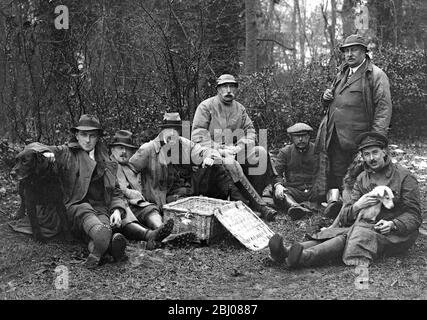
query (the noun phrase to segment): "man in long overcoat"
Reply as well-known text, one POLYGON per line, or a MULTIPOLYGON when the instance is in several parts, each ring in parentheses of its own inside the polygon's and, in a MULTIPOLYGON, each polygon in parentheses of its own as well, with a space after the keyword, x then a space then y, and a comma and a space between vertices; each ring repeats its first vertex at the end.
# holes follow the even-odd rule
MULTIPOLYGON (((316 140, 316 153, 327 155, 329 163, 320 160, 319 174, 314 186, 314 193, 319 195, 326 194, 326 190, 321 190, 322 179, 326 179, 327 190, 336 189, 342 190, 343 178, 357 151, 355 140, 358 135, 364 132, 372 131, 387 135, 392 114, 392 107, 389 80, 386 74, 372 62, 368 54, 368 45, 366 39, 358 35, 352 35, 346 38, 340 49, 344 54, 345 61, 330 88, 326 89, 321 100, 327 112, 326 119, 319 128, 318 136, 316 140)), ((342 204, 338 203, 338 192, 329 192, 328 195, 336 195, 328 198, 329 205, 325 213, 331 217, 336 216, 342 204), (328 212, 330 209, 333 213, 328 212)))

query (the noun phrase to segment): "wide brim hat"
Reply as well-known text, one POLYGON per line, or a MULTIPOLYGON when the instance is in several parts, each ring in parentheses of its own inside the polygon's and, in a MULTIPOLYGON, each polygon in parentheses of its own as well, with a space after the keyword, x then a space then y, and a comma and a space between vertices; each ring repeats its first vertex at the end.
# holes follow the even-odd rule
POLYGON ((165 113, 164 115, 162 124, 159 125, 159 127, 163 129, 167 128, 182 129, 182 121, 178 112, 173 112, 171 113, 165 113))
POLYGON ((133 139, 133 133, 127 130, 120 130, 115 133, 115 134, 112 139, 111 144, 110 142, 109 147, 117 146, 119 145, 127 147, 134 149, 138 149, 139 147, 134 144, 133 139))
POLYGON ((288 134, 297 135, 301 135, 309 133, 314 130, 313 129, 312 127, 304 123, 296 123, 288 128, 287 131, 288 134))
POLYGON ((347 37, 344 42, 340 47, 340 51, 345 51, 343 50, 347 47, 358 45, 362 46, 367 50, 365 51, 369 51, 368 44, 367 40, 363 37, 359 35, 354 34, 347 37))
POLYGON ((217 87, 221 85, 229 83, 236 84, 237 87, 238 85, 238 83, 234 76, 230 74, 222 74, 217 80, 216 88, 217 87))
POLYGON ((98 130, 101 136, 104 132, 103 129, 100 124, 99 120, 96 116, 92 115, 85 114, 80 117, 80 118, 76 126, 70 128, 71 133, 75 133, 78 131, 87 131, 98 130))
POLYGON ((388 141, 387 137, 380 133, 376 132, 365 132, 356 137, 356 144, 358 145, 358 149, 359 151, 367 147, 377 146, 381 148, 386 148, 388 145, 388 141))

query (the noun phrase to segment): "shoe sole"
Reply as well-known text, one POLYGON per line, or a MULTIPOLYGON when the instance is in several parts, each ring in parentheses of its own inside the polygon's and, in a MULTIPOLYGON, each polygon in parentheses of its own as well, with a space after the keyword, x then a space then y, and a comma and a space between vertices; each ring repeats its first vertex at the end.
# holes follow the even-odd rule
POLYGON ((292 245, 289 251, 289 254, 286 260, 288 267, 296 267, 299 265, 299 261, 302 254, 302 252, 304 248, 301 244, 297 243, 293 245, 292 245))
POLYGON ((283 245, 283 239, 281 235, 275 234, 269 241, 270 257, 271 255, 272 260, 276 262, 281 263, 285 262, 286 258, 287 258, 286 253, 286 251, 283 245))
POLYGON ((111 237, 111 230, 110 230, 104 226, 102 226, 97 232, 95 238, 91 239, 93 240, 93 249, 92 253, 96 256, 102 256, 108 249, 111 237))
POLYGON ((174 246, 178 246, 182 247, 190 244, 196 241, 197 237, 194 233, 189 231, 184 233, 173 235, 174 237, 173 239, 169 240, 166 241, 166 244, 174 246))
POLYGON ((173 229, 174 225, 174 221, 171 219, 169 219, 161 228, 158 233, 154 240, 160 242, 168 236, 170 235, 173 229))
POLYGON ((127 244, 126 238, 121 234, 115 234, 113 237, 111 247, 111 254, 115 262, 122 261, 125 255, 125 251, 127 244))
POLYGON ((83 266, 87 268, 88 269, 93 269, 97 267, 98 266, 101 259, 93 254, 91 252, 83 264, 83 266))

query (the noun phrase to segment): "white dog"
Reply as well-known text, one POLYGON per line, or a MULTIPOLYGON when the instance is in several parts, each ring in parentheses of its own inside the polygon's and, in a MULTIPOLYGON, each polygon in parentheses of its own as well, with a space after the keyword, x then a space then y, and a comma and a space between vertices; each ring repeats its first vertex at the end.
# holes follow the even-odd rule
POLYGON ((394 195, 391 189, 387 186, 377 186, 367 194, 367 195, 380 199, 378 203, 370 207, 365 208, 360 211, 356 220, 356 222, 361 221, 359 220, 364 220, 368 222, 375 222, 376 218, 380 212, 382 205, 386 208, 390 209, 394 207, 393 199, 394 195))
MULTIPOLYGON (((394 207, 393 199, 394 197, 392 190, 387 186, 377 186, 367 194, 372 195, 370 196, 376 197, 380 200, 377 204, 367 208, 362 209, 359 213, 356 222, 363 220, 370 222, 375 222, 376 218, 380 212, 382 204, 385 208, 390 209, 394 207)), ((330 228, 338 227, 341 216, 341 211, 334 221, 330 226, 326 228, 322 228, 321 230, 325 229, 330 228)))

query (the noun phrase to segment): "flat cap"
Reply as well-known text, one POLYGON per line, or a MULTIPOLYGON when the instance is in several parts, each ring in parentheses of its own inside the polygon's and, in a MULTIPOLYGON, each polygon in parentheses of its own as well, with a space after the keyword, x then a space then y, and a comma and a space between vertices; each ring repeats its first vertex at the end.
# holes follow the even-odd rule
POLYGON ((290 134, 305 134, 310 132, 313 131, 313 128, 308 125, 304 123, 296 123, 287 129, 287 133, 290 134))
POLYGON ((230 83, 232 83, 238 85, 238 83, 233 75, 229 74, 222 74, 217 80, 217 87, 223 84, 230 83))
POLYGON ((356 143, 358 146, 358 150, 362 150, 364 148, 373 146, 377 146, 381 148, 384 148, 388 146, 388 141, 387 137, 377 132, 367 132, 360 134, 356 139, 356 143))
POLYGON ((366 39, 363 37, 359 35, 355 34, 348 36, 345 40, 342 46, 340 46, 340 51, 344 51, 344 48, 352 46, 359 45, 365 47, 366 50, 369 51, 368 47, 368 43, 366 39))

